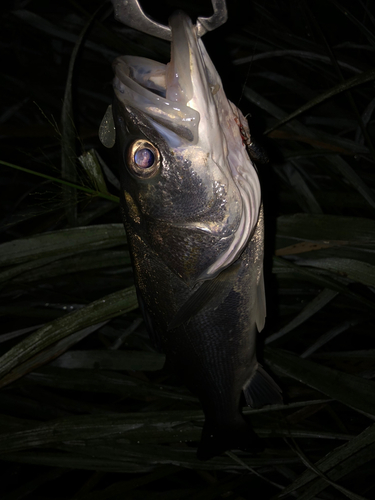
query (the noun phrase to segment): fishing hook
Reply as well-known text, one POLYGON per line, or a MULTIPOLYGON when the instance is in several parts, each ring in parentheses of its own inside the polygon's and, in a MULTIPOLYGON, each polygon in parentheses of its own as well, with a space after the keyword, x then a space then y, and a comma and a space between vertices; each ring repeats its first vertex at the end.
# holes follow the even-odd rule
MULTIPOLYGON (((141 7, 138 0, 111 0, 114 6, 115 18, 119 21, 128 26, 155 37, 171 41, 172 36, 170 27, 157 22, 148 17, 144 12, 141 7)), ((202 37, 207 31, 212 31, 226 22, 228 16, 225 0, 211 0, 214 12, 212 16, 208 17, 198 17, 196 25, 197 33, 198 37, 202 37)))

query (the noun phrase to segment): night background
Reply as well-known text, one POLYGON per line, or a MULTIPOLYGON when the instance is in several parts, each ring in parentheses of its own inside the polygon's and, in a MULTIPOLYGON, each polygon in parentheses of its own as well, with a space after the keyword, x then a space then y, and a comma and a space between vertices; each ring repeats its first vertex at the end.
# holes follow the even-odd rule
MULTIPOLYGON (((374 331, 375 281, 375 119, 375 6, 373 1, 312 0, 228 1, 229 22, 202 38, 231 100, 247 115, 254 142, 268 153, 269 163, 256 163, 262 185, 266 227, 265 256, 267 323, 258 337, 259 357, 281 386, 286 404, 244 411, 264 443, 264 452, 253 454, 234 450, 203 463, 195 455, 204 419, 199 402, 164 365, 164 356, 153 348, 137 305, 129 254, 120 215, 117 151, 103 147, 98 138, 99 123, 112 99, 112 60, 119 55, 136 55, 168 63, 170 43, 140 33, 115 21, 110 3, 96 0, 22 0, 1 2, 0 153, 1 196, 0 303, 0 500, 211 499, 248 500, 285 498, 312 499, 370 499, 375 497, 375 352, 374 331)), ((170 13, 181 8, 194 18, 212 14, 210 1, 147 1, 140 2, 147 14, 166 24, 170 13)))

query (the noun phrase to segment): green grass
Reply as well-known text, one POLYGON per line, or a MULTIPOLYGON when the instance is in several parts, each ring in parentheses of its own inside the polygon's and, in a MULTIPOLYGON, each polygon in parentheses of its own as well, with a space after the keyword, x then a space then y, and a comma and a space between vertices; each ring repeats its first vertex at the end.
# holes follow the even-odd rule
MULTIPOLYGON (((127 244, 120 216, 116 151, 103 148, 98 139, 98 128, 111 98, 112 60, 119 54, 139 55, 168 62, 169 44, 116 24, 109 4, 85 0, 55 4, 38 0, 24 3, 24 9, 2 12, 1 132, 2 238, 0 248, 0 284, 2 325, 0 339, 1 500, 36 499, 249 499, 287 498, 312 499, 373 498, 375 491, 375 375, 374 308, 375 272, 374 93, 375 11, 371 2, 309 1, 230 2, 228 23, 203 39, 221 75, 229 98, 249 115, 250 130, 268 152, 271 163, 258 166, 263 192, 266 226, 266 254, 267 324, 259 339, 259 354, 283 388, 286 405, 245 411, 265 443, 265 451, 256 455, 233 451, 204 463, 194 456, 204 418, 198 400, 163 366, 164 356, 153 349, 138 311, 127 244)), ((193 16, 210 14, 210 2, 168 0, 162 3, 142 2, 146 11, 164 21, 175 8, 185 9, 193 16)))

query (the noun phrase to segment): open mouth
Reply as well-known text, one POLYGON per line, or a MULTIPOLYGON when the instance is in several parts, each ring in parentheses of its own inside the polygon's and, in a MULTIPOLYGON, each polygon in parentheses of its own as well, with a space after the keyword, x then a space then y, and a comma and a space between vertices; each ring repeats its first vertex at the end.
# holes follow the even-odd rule
POLYGON ((146 115, 150 122, 169 143, 172 147, 181 146, 185 143, 194 145, 198 139, 198 125, 200 117, 199 112, 189 107, 185 103, 168 100, 168 87, 166 81, 167 65, 162 64, 145 58, 130 56, 121 56, 114 63, 115 74, 114 87, 116 95, 121 102, 136 109, 146 115))
POLYGON ((145 58, 130 56, 119 57, 114 63, 115 77, 114 86, 117 97, 123 103, 144 113, 154 126, 166 139, 173 147, 196 144, 199 139, 199 124, 201 120, 212 121, 212 109, 217 109, 213 100, 213 89, 219 83, 210 81, 216 78, 221 82, 215 71, 209 71, 206 66, 205 51, 202 43, 196 34, 196 29, 187 15, 181 12, 177 12, 171 17, 170 22, 172 30, 171 61, 167 65, 145 58))

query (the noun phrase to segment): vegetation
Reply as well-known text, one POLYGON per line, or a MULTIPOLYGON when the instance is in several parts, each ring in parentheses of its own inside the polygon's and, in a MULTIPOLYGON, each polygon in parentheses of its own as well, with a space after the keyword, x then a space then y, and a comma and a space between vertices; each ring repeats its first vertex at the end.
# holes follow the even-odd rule
MULTIPOLYGON (((254 139, 268 151, 270 163, 258 165, 263 191, 266 220, 266 278, 268 316, 265 330, 259 336, 259 353, 283 389, 286 405, 245 411, 265 443, 265 451, 255 455, 234 450, 204 463, 197 460, 195 453, 204 419, 198 401, 163 365, 165 357, 153 349, 138 310, 128 250, 120 216, 116 151, 103 148, 98 139, 98 128, 111 98, 111 61, 119 54, 139 55, 168 62, 170 44, 139 33, 114 22, 111 4, 97 0, 25 1, 2 7, 1 146, 0 163, 3 217, 1 226, 0 265, 2 332, 0 336, 0 447, 2 500, 37 499, 113 500, 120 499, 249 499, 288 498, 310 499, 375 498, 375 437, 374 328, 375 283, 374 94, 375 10, 371 1, 311 0, 230 1, 229 22, 203 39, 221 76, 228 95, 248 116, 254 139)), ((142 2, 146 11, 166 24, 169 13, 180 7, 193 16, 210 14, 210 2, 174 0, 155 2, 142 2)))

